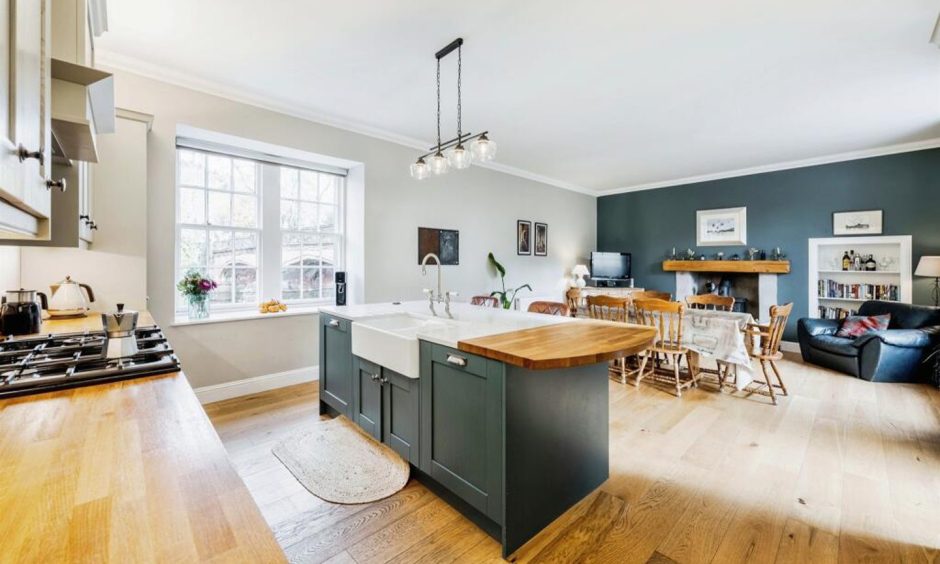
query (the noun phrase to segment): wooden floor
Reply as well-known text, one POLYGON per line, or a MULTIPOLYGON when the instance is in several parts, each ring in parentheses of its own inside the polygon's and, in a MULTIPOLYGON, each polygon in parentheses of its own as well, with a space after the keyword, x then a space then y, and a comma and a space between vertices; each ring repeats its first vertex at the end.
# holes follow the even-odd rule
MULTIPOLYGON (((650 383, 637 389, 611 381, 611 476, 601 489, 567 512, 514 556, 520 562, 940 562, 940 392, 925 385, 873 384, 796 362, 784 361, 780 367, 792 394, 773 408, 766 397, 720 394, 707 384, 678 398, 650 383)), ((206 406, 208 412, 238 470, 289 557, 294 562, 370 563, 387 562, 499 562, 499 544, 414 480, 403 491, 386 500, 366 505, 348 506, 329 504, 308 493, 271 454, 272 445, 318 418, 316 387, 306 384, 206 406)))

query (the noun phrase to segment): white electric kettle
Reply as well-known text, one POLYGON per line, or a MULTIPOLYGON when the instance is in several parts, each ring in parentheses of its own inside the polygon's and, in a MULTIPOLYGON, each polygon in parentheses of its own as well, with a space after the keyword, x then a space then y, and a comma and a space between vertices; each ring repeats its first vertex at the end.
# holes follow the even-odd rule
POLYGON ((96 301, 91 287, 86 284, 75 282, 68 276, 62 281, 50 286, 52 292, 49 299, 48 312, 51 317, 74 317, 85 316, 90 309, 90 303, 96 301))

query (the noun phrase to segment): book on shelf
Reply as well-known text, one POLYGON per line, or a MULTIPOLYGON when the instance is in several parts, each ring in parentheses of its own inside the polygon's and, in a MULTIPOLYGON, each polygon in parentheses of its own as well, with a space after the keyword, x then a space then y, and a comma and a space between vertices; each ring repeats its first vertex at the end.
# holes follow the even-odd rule
POLYGON ((824 319, 842 320, 851 315, 855 315, 858 310, 833 307, 819 306, 818 308, 819 318, 824 319))
POLYGON ((850 284, 828 279, 819 279, 818 284, 818 296, 822 298, 899 301, 900 297, 900 287, 895 284, 862 284, 856 283, 850 284))

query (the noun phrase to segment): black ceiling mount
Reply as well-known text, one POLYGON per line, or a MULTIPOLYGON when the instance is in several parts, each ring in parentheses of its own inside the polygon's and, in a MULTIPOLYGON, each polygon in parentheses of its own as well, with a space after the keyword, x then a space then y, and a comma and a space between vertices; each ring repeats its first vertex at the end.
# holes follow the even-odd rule
POLYGON ((439 60, 443 58, 455 50, 463 44, 463 38, 457 38, 449 44, 440 50, 435 54, 435 58, 439 60))

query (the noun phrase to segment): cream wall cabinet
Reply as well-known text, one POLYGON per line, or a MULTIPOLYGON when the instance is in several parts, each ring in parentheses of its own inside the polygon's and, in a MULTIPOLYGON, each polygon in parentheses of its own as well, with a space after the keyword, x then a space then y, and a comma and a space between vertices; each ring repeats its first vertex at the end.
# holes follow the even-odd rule
POLYGON ((22 239, 48 239, 51 208, 51 196, 45 181, 51 174, 50 97, 51 80, 50 45, 50 5, 48 0, 0 0, 0 103, 0 150, 0 237, 22 239))

